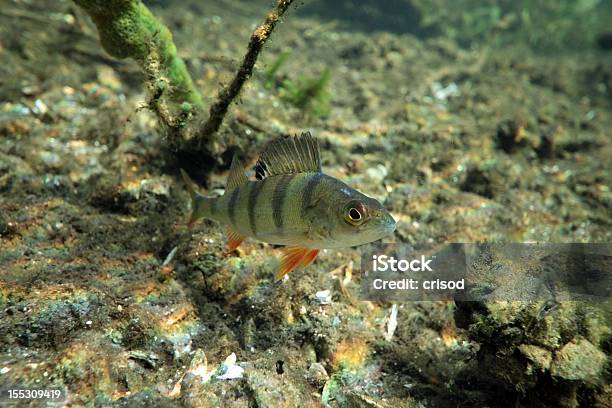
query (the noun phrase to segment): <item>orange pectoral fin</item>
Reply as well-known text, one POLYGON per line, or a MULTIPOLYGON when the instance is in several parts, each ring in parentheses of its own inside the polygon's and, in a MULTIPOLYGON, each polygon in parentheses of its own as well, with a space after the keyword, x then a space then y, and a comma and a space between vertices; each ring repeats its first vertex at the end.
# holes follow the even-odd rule
POLYGON ((232 252, 233 251, 244 241, 245 237, 237 232, 232 228, 228 227, 227 231, 228 237, 228 241, 227 248, 228 252, 232 252))
POLYGON ((277 281, 281 280, 284 276, 299 266, 307 266, 315 259, 319 251, 301 247, 287 247, 283 256, 281 259, 279 270, 277 272, 275 277, 277 281))

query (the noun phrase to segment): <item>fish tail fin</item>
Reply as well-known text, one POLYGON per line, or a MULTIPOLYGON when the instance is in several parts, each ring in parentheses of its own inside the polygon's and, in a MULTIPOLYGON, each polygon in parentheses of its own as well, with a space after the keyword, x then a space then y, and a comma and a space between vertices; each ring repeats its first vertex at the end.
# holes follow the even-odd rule
POLYGON ((187 225, 190 229, 196 221, 202 218, 209 218, 211 213, 213 202, 217 198, 209 198, 205 197, 196 191, 195 184, 184 170, 180 168, 181 175, 184 182, 191 197, 191 207, 192 211, 189 219, 187 225))

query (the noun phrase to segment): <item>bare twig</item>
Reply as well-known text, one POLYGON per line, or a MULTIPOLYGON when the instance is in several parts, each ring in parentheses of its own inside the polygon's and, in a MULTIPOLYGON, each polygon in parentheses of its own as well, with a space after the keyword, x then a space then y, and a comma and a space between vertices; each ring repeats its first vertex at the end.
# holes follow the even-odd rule
POLYGON ((225 116, 232 101, 236 98, 245 82, 251 75, 259 54, 263 46, 268 39, 280 18, 294 1, 292 0, 278 0, 276 6, 271 10, 263 24, 256 29, 251 36, 247 52, 237 73, 229 85, 220 91, 218 99, 210 108, 210 117, 201 125, 199 133, 199 142, 201 143, 218 130, 225 116))

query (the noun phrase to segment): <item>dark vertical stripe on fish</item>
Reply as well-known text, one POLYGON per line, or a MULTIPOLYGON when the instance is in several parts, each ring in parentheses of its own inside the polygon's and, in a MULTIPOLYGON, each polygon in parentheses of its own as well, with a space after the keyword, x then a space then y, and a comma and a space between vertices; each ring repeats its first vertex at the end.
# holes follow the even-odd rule
POLYGON ((302 205, 302 213, 304 213, 308 207, 312 206, 312 201, 315 190, 318 185, 323 177, 322 173, 318 172, 318 173, 313 174, 304 188, 303 198, 302 205))
POLYGON ((266 180, 265 178, 263 181, 252 182, 250 187, 249 194, 247 211, 249 219, 250 226, 253 236, 257 236, 256 225, 256 211, 257 199, 261 190, 266 180))
POLYGON ((279 181, 275 187, 272 200, 272 206, 274 223, 278 231, 281 233, 283 232, 283 210, 284 204, 288 190, 288 186, 291 181, 295 176, 297 174, 288 174, 283 176, 279 181))
POLYGON ((228 213, 231 225, 236 227, 235 217, 235 213, 237 201, 241 187, 236 187, 231 193, 231 194, 228 205, 228 213))

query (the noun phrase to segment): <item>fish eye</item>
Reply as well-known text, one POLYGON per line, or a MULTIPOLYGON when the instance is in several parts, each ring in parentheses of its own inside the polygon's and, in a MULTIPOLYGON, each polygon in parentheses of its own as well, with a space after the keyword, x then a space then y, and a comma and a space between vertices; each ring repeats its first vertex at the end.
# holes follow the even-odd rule
POLYGON ((346 208, 345 216, 345 220, 350 224, 354 225, 358 225, 362 223, 365 218, 365 214, 366 210, 362 203, 358 202, 351 202, 346 208))
POLYGON ((354 221, 358 221, 362 218, 361 214, 357 209, 353 208, 351 208, 348 214, 350 219, 354 221))

